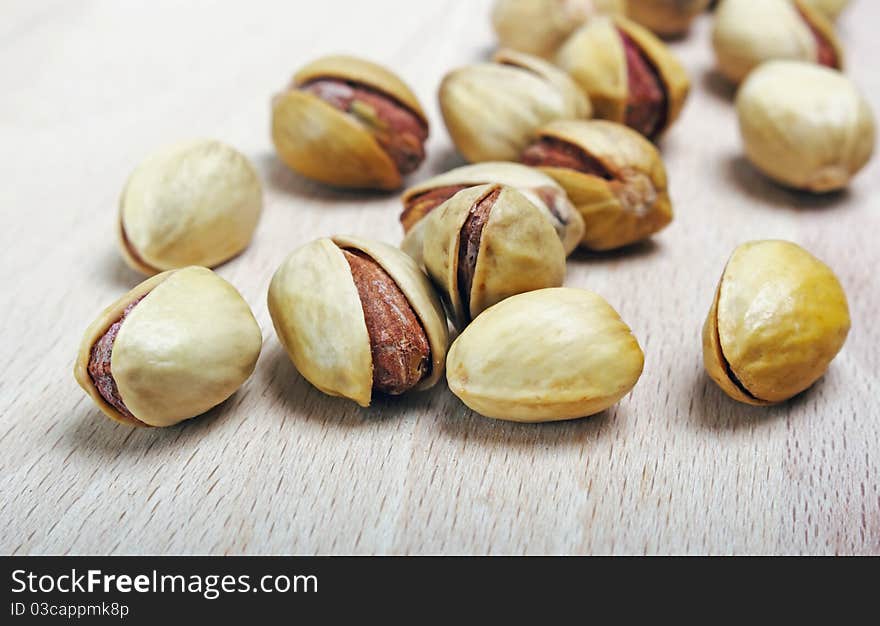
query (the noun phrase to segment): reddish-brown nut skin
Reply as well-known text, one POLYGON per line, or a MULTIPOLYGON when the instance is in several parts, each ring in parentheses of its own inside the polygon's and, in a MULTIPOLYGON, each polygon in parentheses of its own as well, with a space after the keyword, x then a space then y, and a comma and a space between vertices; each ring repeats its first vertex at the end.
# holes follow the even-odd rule
POLYGON ((662 81, 656 70, 633 40, 622 31, 617 29, 622 39, 627 65, 628 95, 625 116, 625 124, 649 138, 655 137, 663 127, 668 107, 667 95, 662 81))
POLYGON ((536 167, 549 167, 566 168, 612 180, 615 178, 599 161, 576 146, 559 139, 550 137, 543 137, 526 148, 521 155, 521 160, 524 164, 536 167))
POLYGON ((376 261, 359 251, 344 249, 343 253, 349 264, 354 282, 359 295, 369 336, 373 367, 373 389, 379 392, 394 395, 402 394, 416 386, 431 371, 431 349, 425 330, 405 295, 393 280, 376 261))
POLYGON ((435 208, 453 196, 459 191, 470 187, 473 185, 451 185, 449 186, 435 188, 411 198, 405 207, 399 219, 404 229, 404 232, 408 232, 414 225, 426 216, 435 208))
POLYGON ((124 310, 122 314, 92 346, 87 370, 96 388, 103 399, 123 415, 133 420, 137 420, 125 405, 119 393, 118 388, 111 371, 111 361, 113 345, 124 320, 143 298, 144 295, 128 305, 124 310))
POLYGON ((483 229, 488 221, 492 209, 501 191, 501 187, 496 187, 471 207, 469 214, 462 227, 460 233, 458 256, 459 254, 457 276, 459 293, 464 311, 470 311, 470 298, 483 229))
POLYGON ((798 9, 802 18, 810 30, 817 44, 817 60, 818 64, 832 68, 839 68, 839 63, 836 52, 833 46, 810 21, 803 11, 798 9))
POLYGON ((421 164, 425 157, 424 143, 428 135, 427 127, 418 116, 388 95, 359 84, 334 78, 320 78, 301 85, 299 89, 312 93, 334 107, 346 113, 357 113, 352 108, 357 103, 371 111, 374 119, 366 120, 361 116, 355 115, 365 124, 394 162, 402 176, 411 173, 421 164))

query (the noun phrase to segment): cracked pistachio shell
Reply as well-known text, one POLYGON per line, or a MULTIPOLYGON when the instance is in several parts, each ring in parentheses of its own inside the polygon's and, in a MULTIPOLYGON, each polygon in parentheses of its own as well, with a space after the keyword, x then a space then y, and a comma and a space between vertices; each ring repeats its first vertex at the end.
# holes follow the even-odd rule
POLYGON ((454 342, 449 352, 447 379, 450 390, 470 408, 486 417, 523 422, 539 422, 571 419, 595 414, 614 404, 634 387, 643 369, 644 355, 635 337, 613 308, 597 294, 581 289, 558 288, 538 290, 514 296, 486 310, 470 324, 454 342))
POLYGON ((746 155, 753 164, 772 179, 784 185, 814 192, 827 192, 844 188, 853 176, 867 164, 874 150, 876 130, 874 116, 867 102, 849 79, 838 71, 803 62, 778 61, 765 64, 753 72, 740 89, 735 102, 746 155))
POLYGON ((599 120, 586 121, 562 121, 549 124, 538 131, 538 137, 558 139, 578 147, 601 164, 614 178, 613 180, 567 168, 553 167, 539 168, 555 179, 565 190, 584 220, 585 228, 581 243, 586 248, 598 251, 610 250, 644 240, 667 226, 673 218, 672 205, 668 194, 666 170, 659 152, 654 145, 637 132, 621 124, 599 120))
POLYGON ((804 3, 820 12, 831 20, 836 20, 849 3, 849 0, 804 0, 804 3))
POLYGON ((625 0, 496 0, 492 13, 492 23, 500 45, 503 47, 543 57, 550 57, 573 31, 594 16, 601 14, 620 14, 624 12, 625 0))
POLYGON ((731 397, 744 403, 764 405, 785 401, 808 388, 821 377, 844 343, 851 325, 845 293, 832 270, 801 247, 789 242, 769 240, 746 243, 736 249, 727 264, 720 281, 703 330, 703 354, 705 368, 713 380, 731 397))
POLYGON ((625 122, 626 108, 629 95, 625 50, 620 31, 629 36, 650 62, 657 73, 666 95, 666 118, 658 132, 662 133, 678 118, 689 93, 690 83, 687 72, 668 47, 651 32, 632 21, 622 17, 594 19, 573 34, 558 52, 556 59, 557 65, 567 72, 589 97, 595 112, 595 117, 621 123, 625 122))
POLYGON ((687 32, 693 19, 706 10, 709 5, 709 0, 627 0, 627 14, 629 18, 661 36, 670 37, 681 35, 687 32))
POLYGON ((482 185, 461 191, 438 207, 425 219, 422 258, 429 275, 440 291, 455 326, 460 330, 485 309, 510 296, 527 291, 561 285, 565 276, 565 252, 555 230, 540 210, 515 189, 497 185, 482 185), (473 207, 499 186, 501 190, 482 230, 469 300, 469 309, 465 310, 461 297, 458 280, 460 233, 473 207))
POLYGON ((295 74, 290 89, 277 95, 272 102, 272 137, 278 154, 282 161, 295 171, 311 179, 338 187, 389 190, 400 188, 402 177, 395 163, 368 128, 351 116, 330 105, 313 94, 298 90, 300 86, 318 78, 330 78, 349 81, 367 86, 401 103, 427 125, 427 119, 416 97, 406 84, 386 68, 360 58, 345 56, 327 56, 308 64, 295 74))
POLYGON ((203 413, 227 399, 247 380, 253 371, 262 347, 261 331, 248 305, 234 287, 207 268, 189 267, 157 274, 143 282, 105 309, 86 331, 80 347, 74 371, 77 381, 105 414, 114 420, 131 425, 169 426, 203 413), (132 420, 107 403, 99 393, 88 372, 91 348, 122 315, 127 305, 143 297, 124 319, 112 347, 111 370, 122 401, 136 419, 132 420))
MULTIPOLYGON (((493 183, 510 186, 516 189, 544 213, 555 229, 567 254, 571 253, 578 245, 584 233, 584 222, 580 215, 568 198, 565 191, 554 179, 534 168, 512 162, 485 162, 460 167, 431 178, 406 190, 403 195, 402 202, 406 208, 420 195, 438 188, 463 185, 472 186, 493 183)), ((423 217, 408 233, 402 248, 414 251, 419 249, 421 245, 413 242, 421 239, 421 234, 413 231, 422 230, 423 217)))
POLYGON ((191 265, 216 266, 242 252, 250 242, 261 212, 262 204, 262 191, 259 177, 247 158, 233 148, 215 140, 194 140, 170 146, 148 157, 131 174, 121 195, 118 233, 121 253, 129 266, 146 274, 155 274, 162 271, 191 265))
POLYGON ((291 253, 274 274, 268 291, 268 307, 277 336, 301 375, 323 393, 350 399, 365 407, 370 405, 373 383, 373 367, 369 336, 359 295, 342 249, 355 249, 370 257, 389 275, 406 297, 425 331, 431 350, 431 371, 414 389, 426 389, 434 385, 443 374, 448 343, 448 328, 442 306, 426 276, 409 257, 396 248, 379 242, 353 237, 338 236, 314 240, 291 253))
POLYGON ((470 162, 516 160, 537 127, 554 119, 582 118, 589 117, 592 109, 588 100, 569 77, 556 67, 536 57, 503 49, 497 53, 492 63, 482 63, 455 69, 444 77, 439 90, 439 101, 444 120, 451 137, 460 153, 470 162))
POLYGON ((755 68, 768 61, 782 59, 795 60, 818 63, 818 46, 811 25, 835 50, 836 67, 842 68, 843 50, 832 25, 825 16, 803 2, 787 0, 723 0, 717 9, 712 36, 712 41, 719 71, 732 82, 739 83, 755 68))

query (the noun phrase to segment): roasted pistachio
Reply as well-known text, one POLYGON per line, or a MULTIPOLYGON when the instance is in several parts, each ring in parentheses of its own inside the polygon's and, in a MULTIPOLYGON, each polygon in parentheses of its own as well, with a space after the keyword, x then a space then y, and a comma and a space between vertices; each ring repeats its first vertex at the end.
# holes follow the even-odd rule
POLYGON ((258 175, 247 159, 234 149, 215 140, 196 140, 170 146, 152 155, 142 162, 130 176, 121 196, 118 235, 121 252, 128 265, 144 274, 155 274, 162 271, 192 265, 215 266, 241 253, 249 244, 260 215, 262 204, 262 191, 258 175))
POLYGON ((592 292, 580 289, 558 288, 538 290, 513 296, 481 313, 462 333, 450 348, 447 373, 449 389, 469 407, 487 417, 523 422, 542 422, 577 418, 595 414, 614 404, 634 387, 643 369, 644 355, 630 329, 604 299, 592 292))
POLYGON ((205 267, 189 267, 162 273, 147 279, 111 305, 89 326, 82 341, 74 371, 77 381, 105 414, 122 423, 138 426, 169 426, 203 413, 226 399, 246 381, 254 369, 262 344, 260 329, 249 307, 234 287, 205 267))
POLYGON ((427 119, 413 93, 398 77, 384 67, 359 58, 343 56, 331 56, 316 60, 297 72, 289 88, 274 98, 273 105, 272 137, 279 156, 289 167, 306 177, 335 186, 355 188, 396 189, 402 185, 402 176, 415 171, 424 159, 424 144, 429 132, 427 119))
POLYGON ((668 225, 672 219, 672 206, 667 190, 666 171, 659 153, 655 146, 634 130, 617 123, 599 120, 586 121, 560 121, 549 124, 536 131, 537 139, 523 151, 521 158, 524 163, 538 167, 553 178, 563 187, 583 218, 585 226, 581 244, 588 249, 600 251, 613 249, 645 239, 668 225))
POLYGON ((802 0, 724 0, 718 5, 712 38, 718 68, 722 74, 735 83, 739 83, 755 68, 765 62, 777 59, 784 59, 805 61, 840 69, 843 65, 843 53, 833 27, 826 17, 802 0))
POLYGON ((550 57, 573 31, 594 16, 601 14, 620 14, 624 11, 625 0, 496 0, 492 14, 492 23, 501 46, 522 52, 544 57, 550 57))
POLYGON ((875 144, 875 121, 868 103, 848 78, 838 71, 803 62, 775 61, 763 65, 750 74, 737 95, 736 105, 740 128, 746 153, 752 163, 771 178, 790 187, 816 192, 826 192, 844 188, 853 176, 870 160, 875 144))
MULTIPOLYGON (((410 188, 402 196, 404 207, 400 220, 407 235, 407 242, 403 247, 406 251, 411 241, 420 239, 420 234, 413 230, 421 230, 422 219, 434 209, 462 189, 488 183, 495 183, 514 187, 545 214, 555 229, 567 254, 575 249, 583 236, 584 226, 583 219, 569 200, 563 188, 552 178, 534 168, 511 162, 486 162, 456 168, 410 188)), ((420 244, 412 247, 419 250, 420 244)))
POLYGON ((439 98, 442 114, 452 139, 461 154, 470 162, 515 160, 537 127, 552 120, 589 117, 591 113, 589 101, 565 73, 539 58, 507 50, 497 52, 493 63, 483 63, 460 68, 447 74, 440 87, 439 98))
POLYGON ((562 285, 565 273, 565 252, 555 230, 540 209, 514 188, 490 184, 464 189, 432 211, 424 220, 421 259, 431 278, 440 291, 450 317, 457 328, 462 329, 482 311, 509 296, 531 290, 562 285))
POLYGON ((269 310, 278 337, 299 372, 312 384, 326 394, 348 398, 363 406, 369 406, 374 391, 394 395, 433 386, 442 375, 448 342, 447 324, 442 307, 427 278, 406 254, 388 245, 359 238, 338 236, 309 243, 290 254, 276 272, 271 282, 268 295, 269 310))
POLYGON ((846 296, 836 276, 826 265, 798 245, 785 241, 757 241, 742 245, 734 251, 723 273, 703 330, 703 354, 705 368, 713 380, 732 398, 749 404, 764 405, 785 401, 808 388, 823 375, 830 363, 843 346, 850 327, 850 321, 846 296))
POLYGON ((842 11, 846 8, 849 3, 849 0, 804 0, 806 4, 816 9, 832 21, 837 19, 842 11))
POLYGON ((574 33, 558 52, 557 62, 589 96, 594 107, 596 117, 626 124, 652 139, 657 137, 677 119, 687 97, 690 86, 686 71, 664 43, 646 29, 625 18, 597 18, 574 33))
POLYGON ((672 37, 679 36, 687 32, 693 19, 709 7, 709 0, 627 0, 627 14, 629 18, 647 28, 656 34, 665 37, 672 37))

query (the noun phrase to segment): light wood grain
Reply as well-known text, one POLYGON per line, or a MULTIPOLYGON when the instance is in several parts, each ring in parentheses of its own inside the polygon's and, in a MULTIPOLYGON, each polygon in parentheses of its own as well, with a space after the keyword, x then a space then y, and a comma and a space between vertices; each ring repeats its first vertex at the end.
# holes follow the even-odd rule
MULTIPOLYGON (((3 214, 0 432, 0 553, 186 553, 522 554, 527 553, 880 553, 880 333, 877 276, 880 223, 880 159, 875 159, 846 193, 819 198, 790 193, 768 183, 743 161, 728 89, 712 72, 708 17, 701 19, 688 39, 672 44, 691 72, 695 90, 681 120, 664 141, 677 220, 652 243, 605 257, 577 254, 570 263, 567 285, 588 287, 604 295, 632 326, 646 353, 646 371, 631 395, 601 416, 567 423, 531 426, 489 421, 470 412, 443 387, 399 400, 379 400, 368 410, 321 395, 300 378, 275 339, 264 299, 272 272, 291 249, 313 238, 344 231, 398 243, 398 197, 334 192, 297 178, 276 161, 268 134, 270 97, 299 65, 320 54, 339 51, 359 53, 393 67, 414 87, 432 121, 428 160, 412 181, 459 164, 437 113, 435 90, 446 69, 488 56, 493 44, 486 2, 458 1, 92 2, 4 2, 0 27, 0 204, 3 214), (201 418, 170 429, 133 429, 107 421, 77 387, 70 372, 81 333, 101 308, 141 280, 123 265, 114 245, 116 201, 126 176, 145 154, 165 143, 192 136, 216 137, 240 148, 253 159, 265 181, 265 212, 250 250, 217 271, 243 291, 264 331, 264 348, 254 376, 232 399, 201 418), (754 238, 785 238, 799 242, 834 267, 848 291, 854 324, 847 345, 819 385, 791 402, 768 410, 738 405, 722 394, 702 372, 699 332, 722 266, 735 244, 754 238)), ((876 2, 856 0, 840 23, 851 74, 876 107, 880 104, 876 2)))

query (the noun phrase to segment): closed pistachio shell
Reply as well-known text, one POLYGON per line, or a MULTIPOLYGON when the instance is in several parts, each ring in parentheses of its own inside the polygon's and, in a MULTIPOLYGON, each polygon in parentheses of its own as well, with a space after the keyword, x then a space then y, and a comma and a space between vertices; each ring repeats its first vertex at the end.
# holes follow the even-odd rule
POLYGON ((558 65, 567 72, 589 97, 593 105, 596 117, 632 126, 650 138, 658 137, 678 118, 689 93, 690 81, 684 68, 664 43, 646 29, 623 17, 595 19, 575 32, 559 50, 556 59, 558 65))
POLYGON ((738 84, 755 68, 768 61, 785 59, 802 61, 825 65, 839 69, 843 67, 843 52, 832 25, 825 16, 801 0, 722 0, 716 13, 712 38, 718 68, 723 75, 738 84))
POLYGON ((365 319, 370 303, 363 302, 350 263, 343 251, 354 251, 380 266, 384 274, 382 280, 394 281, 380 286, 380 291, 400 291, 406 303, 396 303, 399 314, 384 321, 383 332, 393 348, 407 347, 417 340, 427 340, 428 348, 426 370, 410 389, 424 389, 434 385, 443 373, 448 340, 448 330, 442 307, 427 278, 410 258, 397 249, 382 243, 351 237, 320 239, 305 245, 289 255, 273 276, 268 293, 268 306, 277 335, 300 374, 325 394, 350 398, 362 406, 369 406, 376 382, 370 320, 365 319), (416 318, 415 323, 408 322, 400 308, 409 308, 416 318))
POLYGON ((849 0, 803 0, 806 4, 820 12, 830 20, 836 20, 849 3, 849 0))
POLYGON ((656 34, 665 37, 672 37, 681 35, 687 32, 693 19, 706 10, 709 4, 709 0, 627 0, 627 16, 656 34))
POLYGON ((319 59, 302 68, 294 77, 291 87, 273 99, 272 137, 279 156, 290 168, 307 177, 333 186, 387 190, 399 188, 402 183, 402 175, 417 167, 424 157, 423 143, 428 134, 427 119, 412 91, 393 73, 381 66, 356 57, 332 56, 319 59), (320 94, 308 88, 317 81, 326 81, 330 84, 320 94))
MULTIPOLYGON (((431 178, 406 190, 403 195, 404 211, 401 216, 401 222, 408 233, 412 232, 429 212, 460 189, 490 183, 495 183, 514 187, 544 213, 555 229, 567 254, 575 249, 583 236, 584 226, 583 219, 569 200, 564 190, 554 179, 534 168, 511 162, 486 162, 459 167, 431 178)), ((414 245, 412 249, 419 249, 421 245, 414 245)), ((406 250, 410 243, 401 246, 406 250)), ((412 237, 419 237, 418 232, 412 237)))
POLYGON ((737 115, 746 155, 755 166, 774 180, 790 187, 816 192, 834 191, 845 187, 853 176, 871 159, 876 139, 876 127, 873 114, 867 102, 849 79, 838 71, 803 62, 777 61, 765 64, 753 72, 739 90, 736 102, 737 115))
POLYGON ((462 190, 425 217, 422 258, 429 275, 440 291, 454 324, 461 330, 482 311, 509 296, 531 290, 562 285, 565 274, 565 252, 555 230, 540 210, 513 188, 497 185, 483 185, 462 190), (481 228, 477 231, 471 228, 476 223, 481 228))
POLYGON ((129 177, 120 199, 119 232, 120 251, 129 266, 146 274, 192 265, 215 266, 241 253, 250 242, 261 212, 262 204, 262 190, 258 175, 247 159, 233 148, 214 140, 194 140, 170 146, 152 155, 142 162, 129 177))
POLYGON ((447 378, 450 390, 470 408, 486 417, 523 422, 539 422, 571 419, 595 414, 614 404, 634 387, 643 369, 644 355, 630 329, 604 299, 592 292, 580 289, 559 288, 539 290, 513 296, 488 309, 473 321, 454 342, 449 352, 447 378))
POLYGON ((87 330, 82 341, 75 367, 75 378, 104 413, 113 419, 130 425, 169 426, 202 413, 225 400, 245 382, 254 369, 262 344, 260 329, 249 307, 234 287, 205 267, 188 267, 159 274, 145 281, 104 310, 87 330), (100 388, 90 370, 102 369, 107 367, 100 388), (121 403, 125 410, 116 407, 121 403))
POLYGON ((668 194, 666 171, 657 148, 640 134, 621 124, 600 120, 585 121, 561 121, 548 124, 537 131, 537 139, 523 154, 523 160, 528 164, 536 166, 556 180, 564 189, 583 218, 585 226, 581 245, 592 250, 601 251, 614 249, 646 239, 669 224, 673 216, 671 202, 668 194))
POLYGON ((737 248, 729 260, 719 283, 713 303, 703 329, 703 354, 705 368, 713 380, 732 398, 749 404, 764 405, 785 401, 808 388, 823 375, 830 363, 843 346, 850 327, 850 320, 846 296, 834 273, 823 263, 802 248, 790 242, 769 240, 746 243, 737 248))
POLYGON ((460 68, 447 74, 440 87, 439 98, 442 114, 452 139, 461 154, 470 162, 515 160, 537 127, 552 120, 589 117, 591 110, 589 102, 584 95, 565 73, 541 59, 513 51, 501 50, 492 63, 483 63, 460 68))

